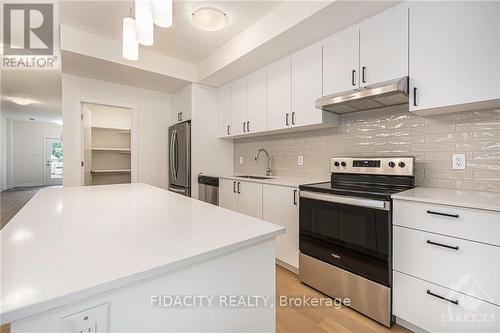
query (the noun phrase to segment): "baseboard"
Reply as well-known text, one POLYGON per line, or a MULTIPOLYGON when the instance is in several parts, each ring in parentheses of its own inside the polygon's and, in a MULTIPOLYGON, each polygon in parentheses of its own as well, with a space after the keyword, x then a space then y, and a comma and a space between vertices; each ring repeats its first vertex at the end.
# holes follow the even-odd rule
POLYGON ((298 275, 299 271, 298 268, 295 267, 282 261, 281 260, 276 258, 276 264, 297 275, 298 275))
POLYGON ((27 187, 42 186, 46 186, 46 184, 42 183, 24 183, 20 184, 16 184, 12 186, 12 188, 17 187, 15 188, 23 187, 27 187))
POLYGON ((429 333, 429 332, 415 325, 396 316, 396 323, 401 326, 415 333, 429 333))

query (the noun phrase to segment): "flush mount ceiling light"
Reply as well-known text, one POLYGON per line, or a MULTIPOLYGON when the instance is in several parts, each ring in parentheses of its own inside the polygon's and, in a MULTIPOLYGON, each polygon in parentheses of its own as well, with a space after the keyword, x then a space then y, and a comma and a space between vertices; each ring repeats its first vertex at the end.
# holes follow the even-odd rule
POLYGON ((203 7, 198 9, 192 13, 192 19, 195 25, 201 29, 212 32, 221 30, 227 25, 228 21, 227 14, 218 9, 209 7, 203 7))
POLYGON ((137 39, 136 27, 136 23, 134 19, 130 17, 125 17, 123 20, 123 31, 122 50, 122 54, 124 58, 133 61, 138 60, 139 46, 137 39))
POLYGON ((153 20, 157 26, 166 28, 172 26, 172 0, 152 0, 153 20))
POLYGON ((19 97, 10 97, 9 99, 13 102, 19 105, 27 105, 35 103, 35 101, 30 99, 19 97))
POLYGON ((136 24, 137 40, 139 44, 148 46, 153 45, 154 26, 153 21, 152 4, 151 0, 135 0, 135 16, 136 24))

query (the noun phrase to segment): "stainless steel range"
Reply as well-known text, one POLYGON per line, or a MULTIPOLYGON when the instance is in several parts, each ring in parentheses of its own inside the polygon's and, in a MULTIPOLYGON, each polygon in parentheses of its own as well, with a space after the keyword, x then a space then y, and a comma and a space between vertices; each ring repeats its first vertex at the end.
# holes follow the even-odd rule
POLYGON ((388 158, 331 158, 331 181, 300 186, 300 196, 299 243, 300 251, 299 274, 301 281, 332 297, 350 300, 350 306, 356 310, 387 326, 391 326, 392 246, 392 206, 391 195, 414 187, 414 157, 392 157, 388 158))

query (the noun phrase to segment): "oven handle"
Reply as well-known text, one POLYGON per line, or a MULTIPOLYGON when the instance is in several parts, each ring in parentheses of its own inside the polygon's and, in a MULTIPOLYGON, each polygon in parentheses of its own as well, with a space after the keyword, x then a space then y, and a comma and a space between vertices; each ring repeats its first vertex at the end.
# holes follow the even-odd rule
POLYGON ((350 205, 389 211, 390 209, 390 201, 385 201, 369 199, 341 196, 304 191, 300 191, 300 197, 310 199, 330 202, 350 205))

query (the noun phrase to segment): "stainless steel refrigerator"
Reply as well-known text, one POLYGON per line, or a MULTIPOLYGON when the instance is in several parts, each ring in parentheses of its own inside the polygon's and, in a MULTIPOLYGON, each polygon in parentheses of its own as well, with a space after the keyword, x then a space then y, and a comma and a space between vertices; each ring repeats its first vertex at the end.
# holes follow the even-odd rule
POLYGON ((186 196, 191 196, 191 123, 187 121, 169 127, 169 190, 186 196))

